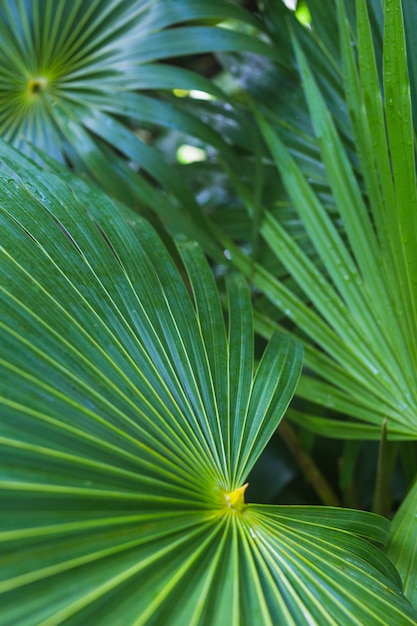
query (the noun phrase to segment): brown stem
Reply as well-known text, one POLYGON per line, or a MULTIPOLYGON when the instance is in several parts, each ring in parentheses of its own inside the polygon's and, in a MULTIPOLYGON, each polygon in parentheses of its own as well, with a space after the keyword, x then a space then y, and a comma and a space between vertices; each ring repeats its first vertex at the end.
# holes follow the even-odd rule
POLYGON ((304 450, 296 433, 288 421, 284 420, 279 427, 278 432, 297 462, 307 480, 312 486, 324 504, 330 506, 341 506, 340 500, 310 455, 304 450))

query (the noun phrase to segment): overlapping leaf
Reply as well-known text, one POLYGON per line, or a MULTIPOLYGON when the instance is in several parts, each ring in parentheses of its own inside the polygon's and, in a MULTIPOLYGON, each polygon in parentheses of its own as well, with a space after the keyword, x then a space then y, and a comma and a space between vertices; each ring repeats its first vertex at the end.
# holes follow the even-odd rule
POLYGON ((226 329, 214 280, 198 246, 186 241, 178 245, 194 297, 153 230, 137 217, 134 231, 107 198, 78 184, 76 196, 54 176, 47 175, 2 144, 3 161, 15 174, 1 177, 0 384, 0 483, 2 508, 0 562, 1 624, 39 625, 94 623, 134 625, 147 624, 335 624, 347 620, 353 623, 415 622, 415 614, 401 593, 396 572, 378 549, 363 538, 383 544, 389 525, 384 519, 361 512, 324 508, 244 505, 244 480, 283 415, 299 375, 301 356, 297 342, 275 335, 255 369, 254 365, 252 317, 247 285, 240 277, 229 281, 229 325, 226 329))
MULTIPOLYGON (((385 2, 385 19, 379 2, 320 2, 308 2, 313 17, 312 38, 298 29, 294 46, 313 125, 332 198, 340 218, 332 222, 328 204, 317 188, 317 182, 305 166, 304 159, 310 158, 311 150, 306 143, 301 158, 294 149, 294 141, 286 131, 275 133, 274 124, 285 109, 282 103, 274 101, 268 123, 260 118, 260 126, 280 172, 290 198, 308 232, 317 257, 305 250, 272 215, 266 215, 261 232, 269 245, 303 290, 303 296, 283 285, 264 267, 250 263, 229 241, 228 246, 236 262, 307 337, 305 344, 306 363, 310 371, 303 376, 297 393, 317 407, 289 413, 296 423, 321 435, 349 439, 379 439, 385 418, 390 439, 417 439, 416 366, 416 231, 415 114, 416 105, 415 92, 415 2, 385 2), (330 66, 341 56, 339 71, 345 94, 340 107, 335 106, 335 81, 320 59, 327 54, 330 66), (346 109, 350 117, 350 126, 342 125, 346 109), (343 418, 339 421, 323 416, 330 412, 343 418)), ((395 517, 388 552, 401 574, 407 596, 415 603, 416 498, 414 486, 395 517)), ((260 310, 256 318, 257 329, 267 337, 277 325, 260 310)), ((411 475, 415 463, 407 463, 411 475)), ((255 103, 265 106, 261 96, 255 103)))
MULTIPOLYGON (((0 134, 27 151, 29 141, 58 158, 71 158, 71 140, 66 144, 55 106, 64 103, 76 103, 85 107, 102 108, 101 98, 111 102, 120 116, 132 115, 124 110, 120 92, 132 93, 138 89, 146 90, 183 88, 205 90, 218 96, 222 94, 213 83, 191 72, 159 65, 158 60, 220 49, 249 48, 268 54, 270 50, 266 44, 241 33, 203 25, 206 21, 239 20, 254 26, 257 22, 247 13, 231 3, 216 0, 209 5, 203 2, 177 3, 170 0, 162 2, 139 0, 134 2, 94 1, 87 4, 81 1, 61 3, 57 10, 52 1, 31 0, 15 5, 5 2, 0 3, 1 24, 0 115, 0 134), (167 29, 184 23, 200 25, 182 27, 167 29)), ((142 119, 138 108, 133 117, 142 119)))
POLYGON ((415 607, 417 604, 417 569, 416 565, 417 551, 417 483, 415 483, 400 507, 394 518, 387 550, 388 555, 397 568, 401 575, 404 587, 404 592, 415 607))
POLYGON ((229 149, 221 137, 189 113, 180 113, 172 103, 162 101, 161 94, 177 89, 200 90, 221 98, 225 96, 213 82, 191 71, 163 63, 169 58, 219 50, 248 49, 268 55, 272 50, 265 41, 236 30, 218 27, 216 23, 226 21, 254 30, 259 24, 250 14, 233 3, 218 0, 208 3, 197 0, 179 3, 172 0, 99 1, 65 0, 57 8, 52 0, 30 0, 14 4, 0 1, 0 136, 34 158, 39 158, 36 148, 90 176, 113 196, 131 205, 158 212, 163 194, 169 196, 170 218, 167 223, 165 215, 157 214, 166 228, 195 236, 212 254, 216 254, 195 200, 183 180, 175 176, 159 154, 145 142, 141 129, 155 125, 179 128, 227 155, 229 149), (191 213, 195 222, 193 234, 184 213, 185 208, 191 213), (147 91, 147 96, 138 97, 138 90, 147 91), (161 187, 160 193, 151 187, 161 187))
MULTIPOLYGON (((388 418, 388 437, 416 439, 417 431, 417 404, 415 377, 417 354, 415 347, 415 253, 411 233, 415 233, 415 169, 411 132, 411 106, 401 14, 387 2, 384 49, 384 81, 388 100, 383 107, 367 8, 364 2, 357 2, 358 26, 358 65, 355 60, 350 40, 350 25, 345 15, 343 1, 338 3, 340 36, 344 66, 346 97, 352 120, 352 131, 368 195, 364 193, 332 117, 299 43, 295 39, 295 48, 314 129, 344 234, 343 238, 334 221, 282 141, 265 119, 259 118, 260 127, 277 165, 288 194, 304 225, 320 261, 316 264, 270 214, 265 217, 262 233, 271 249, 287 268, 304 293, 304 301, 260 266, 257 274, 235 249, 235 260, 268 296, 309 338, 306 342, 306 361, 316 376, 303 376, 297 391, 302 397, 355 419, 350 425, 331 421, 324 423, 320 417, 293 415, 298 422, 333 436, 379 437, 383 418, 388 418), (310 308, 303 303, 306 299, 313 303, 310 308)), ((263 330, 268 334, 264 319, 263 330)))

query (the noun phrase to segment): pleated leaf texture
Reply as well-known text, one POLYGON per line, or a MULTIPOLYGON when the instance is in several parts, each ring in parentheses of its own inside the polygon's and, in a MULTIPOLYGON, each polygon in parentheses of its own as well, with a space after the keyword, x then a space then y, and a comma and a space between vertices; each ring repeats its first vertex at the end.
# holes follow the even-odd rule
POLYGON ((247 505, 243 499, 247 475, 280 421, 294 391, 303 358, 298 342, 281 335, 274 336, 256 366, 249 289, 241 277, 228 281, 229 312, 227 329, 217 290, 208 265, 197 244, 187 241, 177 244, 187 274, 179 271, 159 238, 146 222, 132 216, 132 225, 107 197, 79 184, 76 196, 62 181, 36 167, 2 143, 2 160, 15 171, 12 177, 1 174, 0 351, 0 478, 1 482, 0 581, 0 625, 39 626, 92 624, 133 626, 150 625, 358 624, 415 623, 416 614, 401 592, 397 572, 374 543, 385 543, 390 522, 369 513, 322 507, 247 505))

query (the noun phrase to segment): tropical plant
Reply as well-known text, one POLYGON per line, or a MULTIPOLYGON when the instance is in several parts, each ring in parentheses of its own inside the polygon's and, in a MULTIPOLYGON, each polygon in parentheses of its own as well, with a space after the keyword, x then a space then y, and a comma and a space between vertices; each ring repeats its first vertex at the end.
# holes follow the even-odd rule
POLYGON ((229 325, 227 334, 218 292, 208 265, 196 243, 184 241, 177 243, 192 290, 193 299, 155 232, 138 217, 136 234, 110 200, 79 183, 76 196, 67 186, 3 145, 0 154, 14 177, 1 176, 1 414, 2 518, 0 567, 2 600, 1 624, 168 624, 339 623, 345 619, 367 623, 382 622, 388 615, 395 623, 413 623, 415 613, 400 592, 398 576, 386 558, 368 541, 385 542, 389 523, 377 515, 326 507, 279 507, 244 504, 245 478, 283 416, 300 373, 301 353, 299 343, 285 335, 274 335, 255 369, 252 313, 247 283, 238 276, 228 281, 229 325))
MULTIPOLYGON (((380 437, 384 417, 388 418, 388 435, 400 439, 415 439, 417 434, 414 375, 417 358, 415 348, 414 281, 415 247, 409 233, 416 232, 416 201, 413 135, 402 20, 392 18, 386 25, 386 44, 384 48, 384 86, 390 97, 386 107, 382 102, 373 52, 372 39, 365 2, 358 2, 359 48, 360 75, 357 69, 348 35, 350 27, 343 13, 343 2, 339 2, 341 39, 343 48, 345 85, 352 122, 352 129, 366 191, 362 190, 330 114, 298 42, 293 40, 313 123, 328 181, 343 230, 340 234, 323 203, 318 198, 283 142, 267 120, 255 111, 261 131, 269 147, 288 195, 308 234, 321 265, 319 270, 270 213, 266 213, 261 227, 262 236, 272 251, 287 268, 309 300, 308 307, 260 268, 259 273, 236 252, 237 262, 263 291, 310 339, 306 356, 309 368, 319 376, 304 377, 298 392, 307 398, 368 423, 364 429, 357 423, 341 424, 325 421, 326 434, 380 437), (383 133, 386 119, 387 136, 383 133)), ((250 194, 240 185, 241 194, 252 211, 250 194)), ((322 423, 306 416, 304 426, 322 423)), ((387 1, 387 16, 395 15, 387 1)))
POLYGON ((234 4, 220 0, 184 2, 173 0, 125 0, 61 1, 58 6, 51 0, 26 0, 13 3, 3 0, 0 4, 0 136, 34 158, 39 158, 36 148, 95 180, 113 196, 144 211, 151 209, 159 215, 166 227, 198 237, 208 246, 207 226, 201 218, 194 196, 167 165, 158 152, 146 139, 148 130, 157 124, 186 132, 228 155, 228 146, 218 134, 196 117, 178 109, 171 90, 201 90, 219 98, 227 97, 214 82, 197 73, 169 63, 170 59, 220 50, 252 49, 269 55, 270 47, 264 42, 232 29, 216 27, 216 22, 240 24, 253 30, 258 23, 250 14, 234 4), (194 215, 194 225, 184 214, 184 207, 194 215))
POLYGON ((358 465, 356 442, 381 441, 373 511, 394 512, 384 495, 400 458, 407 488, 416 477, 415 307, 416 207, 412 86, 417 84, 413 61, 414 40, 415 4, 410 0, 372 1, 310 0, 311 28, 303 28, 281 2, 264 0, 255 18, 229 1, 60 2, 28 0, 14 4, 0 1, 0 84, 1 134, 44 166, 35 165, 2 142, 0 275, 0 459, 1 477, 0 624, 214 624, 411 624, 416 622, 417 485, 412 488, 392 522, 367 512, 324 506, 279 506, 246 504, 246 482, 277 426, 324 502, 333 502, 308 451, 307 433, 334 438, 343 441, 342 494, 358 465), (210 160, 185 167, 168 162, 137 135, 157 123, 217 149, 210 160), (237 79, 241 89, 226 96, 213 81, 160 60, 193 53, 227 51, 218 57, 237 79), (155 213, 171 233, 186 233, 166 250, 151 226, 131 210, 139 207, 153 222, 155 213), (219 100, 199 102, 171 96, 173 87, 207 91, 219 100), (201 250, 189 237, 197 239, 214 261, 214 272, 228 277, 217 284, 201 250), (303 343, 305 364, 293 404, 282 419, 300 374, 303 343), (113 202, 91 180, 129 207, 113 202), (253 330, 270 341, 264 351, 253 330), (88 185, 66 167, 91 177, 88 185), (220 305, 227 309, 228 329, 220 305))

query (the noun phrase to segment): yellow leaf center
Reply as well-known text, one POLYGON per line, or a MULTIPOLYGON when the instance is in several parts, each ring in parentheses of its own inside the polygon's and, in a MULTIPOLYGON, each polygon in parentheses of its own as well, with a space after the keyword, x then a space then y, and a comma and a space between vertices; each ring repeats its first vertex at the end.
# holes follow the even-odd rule
POLYGON ((248 486, 248 482, 242 486, 232 491, 225 494, 225 499, 227 507, 236 510, 240 512, 243 511, 246 505, 244 499, 244 494, 248 486))
POLYGON ((47 87, 48 82, 45 77, 38 77, 36 78, 32 78, 28 81, 27 90, 29 96, 33 98, 39 96, 43 90, 47 87))

